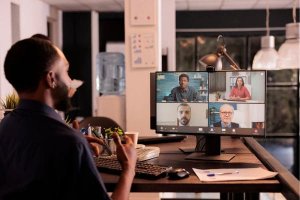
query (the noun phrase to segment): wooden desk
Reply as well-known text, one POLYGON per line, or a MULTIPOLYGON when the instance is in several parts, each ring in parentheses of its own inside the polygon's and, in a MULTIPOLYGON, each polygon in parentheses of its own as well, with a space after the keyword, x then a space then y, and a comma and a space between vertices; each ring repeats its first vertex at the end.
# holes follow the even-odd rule
MULTIPOLYGON (((131 190, 133 192, 219 192, 226 197, 221 199, 231 199, 229 194, 234 193, 244 193, 250 197, 246 199, 258 199, 258 192, 282 192, 282 185, 276 178, 264 180, 244 181, 214 182, 204 182, 200 181, 191 168, 199 168, 203 169, 214 168, 231 168, 254 167, 261 167, 266 168, 260 161, 244 144, 240 138, 222 137, 221 141, 222 143, 221 147, 225 150, 225 153, 235 153, 236 155, 233 159, 227 162, 184 160, 187 154, 183 154, 177 147, 195 147, 195 136, 190 136, 185 140, 180 142, 151 145, 160 147, 161 151, 159 158, 149 160, 148 162, 167 166, 182 167, 188 170, 192 174, 188 178, 180 180, 170 180, 167 178, 163 178, 156 180, 134 179, 134 180, 131 190)), ((118 178, 116 175, 101 173, 103 179, 108 191, 113 191, 118 178)))

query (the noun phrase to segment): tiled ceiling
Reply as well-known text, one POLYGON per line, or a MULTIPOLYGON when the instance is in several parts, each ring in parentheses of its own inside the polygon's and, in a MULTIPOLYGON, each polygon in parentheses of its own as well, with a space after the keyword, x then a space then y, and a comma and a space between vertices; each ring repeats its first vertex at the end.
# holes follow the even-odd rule
MULTIPOLYGON (((270 9, 289 9, 293 7, 294 1, 298 9, 300 6, 300 0, 173 0, 176 1, 176 10, 232 10, 255 9, 265 9, 268 2, 270 9)), ((93 10, 105 12, 116 11, 124 11, 124 0, 40 0, 62 10, 67 11, 80 11, 93 10)))

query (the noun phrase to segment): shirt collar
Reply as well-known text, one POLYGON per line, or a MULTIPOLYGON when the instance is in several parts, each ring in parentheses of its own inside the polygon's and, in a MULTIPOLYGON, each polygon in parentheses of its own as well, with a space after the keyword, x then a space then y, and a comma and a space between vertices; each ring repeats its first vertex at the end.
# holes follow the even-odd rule
POLYGON ((229 125, 224 125, 226 124, 221 121, 221 127, 224 128, 231 128, 231 123, 227 124, 229 125))
POLYGON ((189 87, 187 87, 184 89, 183 90, 180 86, 180 90, 183 92, 188 92, 189 91, 189 87))
POLYGON ((59 121, 63 121, 59 114, 52 108, 47 105, 42 103, 38 101, 33 100, 21 99, 19 104, 17 108, 16 109, 24 110, 28 110, 28 112, 36 113, 41 114, 48 117, 52 118, 59 121))

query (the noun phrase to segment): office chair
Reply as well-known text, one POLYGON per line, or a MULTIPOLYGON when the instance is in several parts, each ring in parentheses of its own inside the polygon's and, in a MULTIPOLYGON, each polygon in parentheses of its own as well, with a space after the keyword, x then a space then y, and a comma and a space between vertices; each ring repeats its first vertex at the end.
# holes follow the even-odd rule
POLYGON ((94 117, 90 116, 83 119, 79 124, 79 128, 85 128, 90 124, 92 126, 101 126, 102 131, 103 131, 108 128, 118 128, 118 127, 123 130, 121 126, 115 121, 112 119, 107 117, 99 116, 94 117))

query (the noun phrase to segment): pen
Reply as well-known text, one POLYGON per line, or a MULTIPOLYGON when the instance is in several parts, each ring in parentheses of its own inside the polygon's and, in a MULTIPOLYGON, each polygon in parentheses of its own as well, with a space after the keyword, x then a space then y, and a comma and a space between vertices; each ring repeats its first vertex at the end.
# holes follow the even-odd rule
POLYGON ((225 175, 234 174, 238 174, 239 172, 240 171, 235 171, 233 172, 222 172, 212 173, 208 173, 207 176, 211 176, 210 177, 218 175, 225 175))

